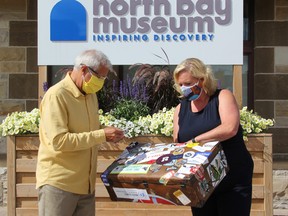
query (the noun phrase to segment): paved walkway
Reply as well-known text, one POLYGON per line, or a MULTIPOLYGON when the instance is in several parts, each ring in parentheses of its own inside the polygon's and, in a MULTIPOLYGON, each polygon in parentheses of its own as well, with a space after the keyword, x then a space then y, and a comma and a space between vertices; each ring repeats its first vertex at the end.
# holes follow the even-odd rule
POLYGON ((7 208, 5 207, 0 207, 0 216, 7 216, 7 208))
POLYGON ((288 216, 288 209, 274 209, 273 212, 273 216, 288 216))
MULTIPOLYGON (((273 216, 288 216, 288 209, 274 209, 273 214, 274 212, 273 216)), ((0 216, 7 216, 7 208, 5 207, 0 207, 0 216)))

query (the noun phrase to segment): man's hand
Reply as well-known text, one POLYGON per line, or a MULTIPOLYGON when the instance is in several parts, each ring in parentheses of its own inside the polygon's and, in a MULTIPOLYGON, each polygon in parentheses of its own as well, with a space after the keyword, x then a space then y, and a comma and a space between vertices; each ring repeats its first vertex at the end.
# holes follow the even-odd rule
POLYGON ((104 130, 106 138, 106 141, 109 142, 117 142, 124 138, 124 131, 118 128, 114 127, 105 127, 104 130))

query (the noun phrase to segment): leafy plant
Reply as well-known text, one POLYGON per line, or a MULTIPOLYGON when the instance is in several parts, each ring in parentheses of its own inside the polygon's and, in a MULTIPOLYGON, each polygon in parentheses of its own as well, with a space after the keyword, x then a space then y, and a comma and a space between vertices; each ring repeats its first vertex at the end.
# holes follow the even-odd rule
POLYGON ((179 103, 178 94, 174 88, 173 73, 170 69, 169 63, 169 59, 165 51, 162 48, 162 50, 165 55, 166 59, 165 59, 160 56, 155 55, 165 61, 168 65, 155 65, 139 63, 130 66, 129 70, 136 69, 135 74, 132 81, 134 85, 145 85, 146 87, 147 93, 149 97, 147 104, 151 109, 151 114, 155 113, 164 108, 164 107, 169 109, 175 106, 179 103))
POLYGON ((125 105, 127 101, 134 101, 143 105, 147 105, 147 102, 149 98, 146 91, 146 87, 144 85, 138 84, 133 85, 131 79, 128 75, 125 80, 119 82, 119 85, 117 85, 116 80, 113 80, 112 84, 106 81, 104 86, 97 94, 98 99, 99 103, 99 108, 103 110, 105 112, 103 113, 109 112, 117 107, 121 107, 121 104, 125 105))
POLYGON ((247 140, 247 135, 251 133, 260 133, 272 126, 274 125, 274 120, 272 119, 266 119, 262 117, 256 113, 251 110, 249 111, 245 105, 240 111, 240 124, 242 125, 243 131, 244 140, 247 140))
POLYGON ((115 102, 116 99, 114 93, 115 85, 115 81, 114 79, 111 86, 111 83, 105 81, 103 88, 98 92, 97 91, 97 96, 99 104, 99 109, 101 109, 105 112, 109 112, 110 110, 114 108, 115 102))
MULTIPOLYGON (((137 113, 133 119, 127 119, 120 115, 120 117, 116 117, 110 112, 105 113, 100 108, 99 113, 100 123, 105 126, 113 126, 118 127, 124 130, 127 137, 135 137, 141 135, 151 134, 155 134, 167 136, 172 136, 173 132, 173 114, 176 108, 172 107, 171 109, 164 108, 156 113, 152 115, 141 115, 137 113)), ((35 108, 30 112, 14 112, 9 115, 5 118, 0 126, 0 136, 16 135, 23 134, 38 133, 39 129, 39 122, 40 120, 39 109, 35 108)), ((252 110, 248 111, 247 107, 243 107, 240 111, 240 124, 242 125, 243 131, 244 140, 247 140, 247 135, 253 133, 262 133, 270 127, 272 127, 275 123, 273 119, 266 119, 260 116, 252 110)), ((123 112, 127 112, 124 109, 123 112)))
POLYGON ((110 112, 111 116, 112 114, 116 119, 124 118, 129 121, 129 120, 132 121, 139 119, 141 116, 145 116, 149 114, 150 110, 148 106, 142 102, 140 101, 129 99, 122 99, 120 100, 115 102, 115 108, 113 108, 110 112))
POLYGON ((25 134, 38 133, 39 129, 39 125, 40 117, 39 109, 35 108, 30 112, 25 111, 21 112, 14 112, 10 114, 5 118, 0 126, 0 136, 4 136, 21 134, 25 134))
POLYGON ((125 135, 128 137, 135 137, 140 135, 151 134, 155 134, 167 136, 172 136, 173 130, 173 115, 175 108, 168 109, 164 108, 163 110, 159 110, 159 112, 152 115, 142 116, 135 120, 131 121, 124 118, 116 118, 110 113, 106 113, 104 114, 102 110, 99 110, 101 124, 105 126, 114 126, 120 128, 125 131, 125 135))

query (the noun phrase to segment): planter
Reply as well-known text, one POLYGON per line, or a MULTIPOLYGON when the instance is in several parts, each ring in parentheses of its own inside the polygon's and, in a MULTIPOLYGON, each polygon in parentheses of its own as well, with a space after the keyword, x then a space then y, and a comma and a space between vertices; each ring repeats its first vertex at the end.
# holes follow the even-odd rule
MULTIPOLYGON (((8 194, 8 216, 19 215, 28 216, 38 215, 37 204, 37 191, 35 188, 35 173, 39 140, 38 135, 26 135, 22 136, 11 136, 7 137, 8 194)), ((253 187, 253 195, 251 216, 269 216, 273 215, 272 200, 272 134, 258 134, 256 135, 249 135, 249 140, 246 144, 248 149, 253 156, 254 164, 253 187)), ((125 202, 113 202, 111 201, 99 175, 96 182, 96 216, 119 215, 128 215, 142 216, 150 215, 157 216, 161 215, 170 216, 181 213, 182 216, 191 216, 190 207, 182 206, 159 205, 145 204, 125 202)), ((98 172, 99 174, 105 170, 126 147, 130 142, 135 141, 142 142, 167 143, 172 142, 172 138, 159 136, 143 136, 132 139, 127 139, 117 144, 111 143, 105 143, 101 145, 98 157, 98 172)))

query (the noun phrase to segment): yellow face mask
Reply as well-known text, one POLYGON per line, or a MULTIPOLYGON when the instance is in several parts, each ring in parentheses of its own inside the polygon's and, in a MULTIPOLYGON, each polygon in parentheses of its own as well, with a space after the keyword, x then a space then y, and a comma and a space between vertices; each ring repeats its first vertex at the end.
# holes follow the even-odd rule
POLYGON ((82 90, 87 94, 93 94, 97 92, 103 87, 105 79, 101 79, 97 77, 92 74, 91 73, 91 77, 89 81, 87 83, 84 78, 83 76, 83 81, 82 90))

